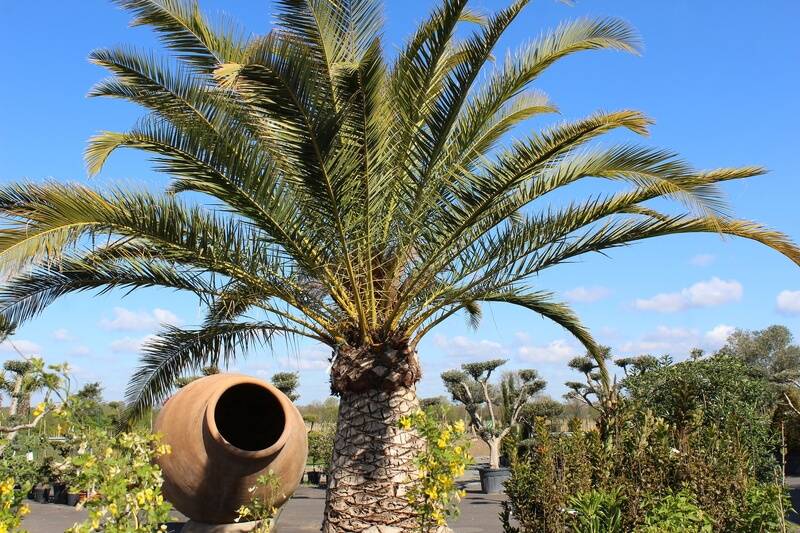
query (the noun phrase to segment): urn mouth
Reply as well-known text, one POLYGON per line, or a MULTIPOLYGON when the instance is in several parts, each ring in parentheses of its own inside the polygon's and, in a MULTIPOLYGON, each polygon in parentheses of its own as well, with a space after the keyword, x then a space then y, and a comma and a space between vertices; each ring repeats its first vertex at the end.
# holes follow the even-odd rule
POLYGON ((288 439, 290 430, 288 416, 290 401, 270 385, 259 381, 245 378, 215 393, 210 399, 206 409, 206 424, 212 438, 230 453, 247 458, 256 458, 267 457, 281 450, 288 439))

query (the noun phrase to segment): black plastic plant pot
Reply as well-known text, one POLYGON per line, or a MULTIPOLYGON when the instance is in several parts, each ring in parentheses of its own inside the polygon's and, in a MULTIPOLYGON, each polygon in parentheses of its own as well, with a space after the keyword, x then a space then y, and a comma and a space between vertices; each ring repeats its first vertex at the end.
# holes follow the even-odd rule
POLYGON ((74 493, 68 492, 66 498, 66 505, 74 507, 75 505, 76 507, 80 500, 80 493, 74 493))
POLYGON ((33 489, 33 500, 38 503, 44 504, 49 502, 49 495, 50 489, 45 487, 38 487, 33 489))
POLYGON ((317 485, 320 483, 322 472, 312 471, 307 473, 308 481, 311 484, 317 485))
POLYGON ((54 483, 53 486, 50 499, 51 499, 52 503, 65 505, 67 502, 67 485, 64 483, 54 483))
POLYGON ((482 492, 485 494, 496 494, 504 492, 504 488, 503 484, 511 475, 510 469, 506 468, 500 468, 496 469, 488 468, 483 468, 479 470, 482 492))

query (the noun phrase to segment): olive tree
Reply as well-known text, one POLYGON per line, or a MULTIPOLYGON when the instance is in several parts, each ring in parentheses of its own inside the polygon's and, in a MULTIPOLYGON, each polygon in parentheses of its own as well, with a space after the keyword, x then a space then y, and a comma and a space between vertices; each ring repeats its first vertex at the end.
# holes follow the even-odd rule
POLYGON ((515 371, 507 377, 502 386, 504 394, 500 393, 497 386, 490 382, 492 373, 508 361, 501 359, 495 359, 490 361, 463 364, 461 370, 452 370, 444 372, 441 376, 454 401, 460 402, 465 406, 470 419, 470 424, 477 434, 489 447, 489 468, 499 468, 500 452, 502 441, 517 423, 523 408, 529 400, 546 387, 545 380, 539 379, 536 371, 528 369, 515 371), (515 386, 510 384, 518 380, 519 384, 515 386))

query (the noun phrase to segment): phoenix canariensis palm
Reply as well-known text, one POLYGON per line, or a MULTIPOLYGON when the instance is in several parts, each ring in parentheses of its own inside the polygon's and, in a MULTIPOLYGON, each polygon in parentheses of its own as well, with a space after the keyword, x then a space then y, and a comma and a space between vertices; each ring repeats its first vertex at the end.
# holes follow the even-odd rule
POLYGON ((531 118, 556 111, 550 100, 531 85, 549 65, 578 51, 604 49, 637 52, 637 35, 622 20, 583 19, 561 25, 495 62, 494 46, 528 2, 521 0, 490 16, 481 16, 462 0, 443 0, 397 53, 387 58, 381 41, 382 9, 379 0, 275 0, 275 27, 264 36, 248 36, 230 22, 212 24, 191 0, 115 0, 134 15, 134 24, 153 27, 169 52, 167 59, 131 48, 97 49, 90 58, 113 73, 90 94, 129 100, 149 111, 129 132, 104 132, 91 139, 86 155, 90 174, 97 174, 113 151, 127 146, 151 153, 156 167, 174 179, 163 195, 124 189, 98 190, 74 183, 16 184, 0 189, 0 262, 14 276, 0 294, 0 311, 13 321, 29 320, 59 296, 78 291, 163 287, 195 293, 208 305, 207 319, 196 329, 167 328, 144 349, 142 366, 132 378, 128 398, 132 416, 161 401, 181 374, 270 342, 277 335, 298 335, 331 347, 331 386, 341 403, 324 524, 325 532, 362 531, 374 525, 413 530, 416 513, 404 494, 416 475, 417 437, 397 424, 400 417, 418 408, 415 386, 421 374, 416 346, 434 327, 460 311, 477 324, 482 302, 500 302, 524 308, 559 323, 597 355, 595 341, 570 309, 530 283, 535 274, 576 257, 659 236, 695 232, 727 234, 759 241, 800 263, 800 252, 785 235, 728 215, 717 184, 762 174, 760 167, 695 170, 672 153, 634 144, 595 147, 591 141, 617 129, 645 135, 651 120, 635 110, 599 112, 582 119, 558 123, 509 143, 507 134, 531 118), (594 177, 627 185, 584 198, 571 185, 594 177), (572 200, 560 206, 548 201, 553 190, 573 190, 572 200), (663 210, 657 199, 675 200, 673 209, 663 210))

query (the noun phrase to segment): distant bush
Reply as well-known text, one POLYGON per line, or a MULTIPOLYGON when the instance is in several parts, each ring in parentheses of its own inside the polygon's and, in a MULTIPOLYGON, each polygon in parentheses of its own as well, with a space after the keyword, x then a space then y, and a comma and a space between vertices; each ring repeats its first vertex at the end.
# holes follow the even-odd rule
POLYGON ((692 423, 680 430, 648 412, 637 411, 627 408, 621 413, 623 430, 617 434, 613 448, 605 447, 596 431, 579 431, 553 436, 542 425, 535 438, 537 444, 512 467, 512 476, 505 486, 511 509, 523 532, 592 531, 587 524, 615 524, 620 521, 622 529, 597 529, 593 531, 709 531, 736 532, 749 531, 747 524, 770 520, 780 523, 788 509, 783 489, 776 483, 762 483, 757 477, 747 449, 737 442, 735 436, 721 430, 692 423), (699 523, 698 529, 680 529, 680 523, 699 523), (706 523, 712 524, 712 529, 703 529, 706 523))

